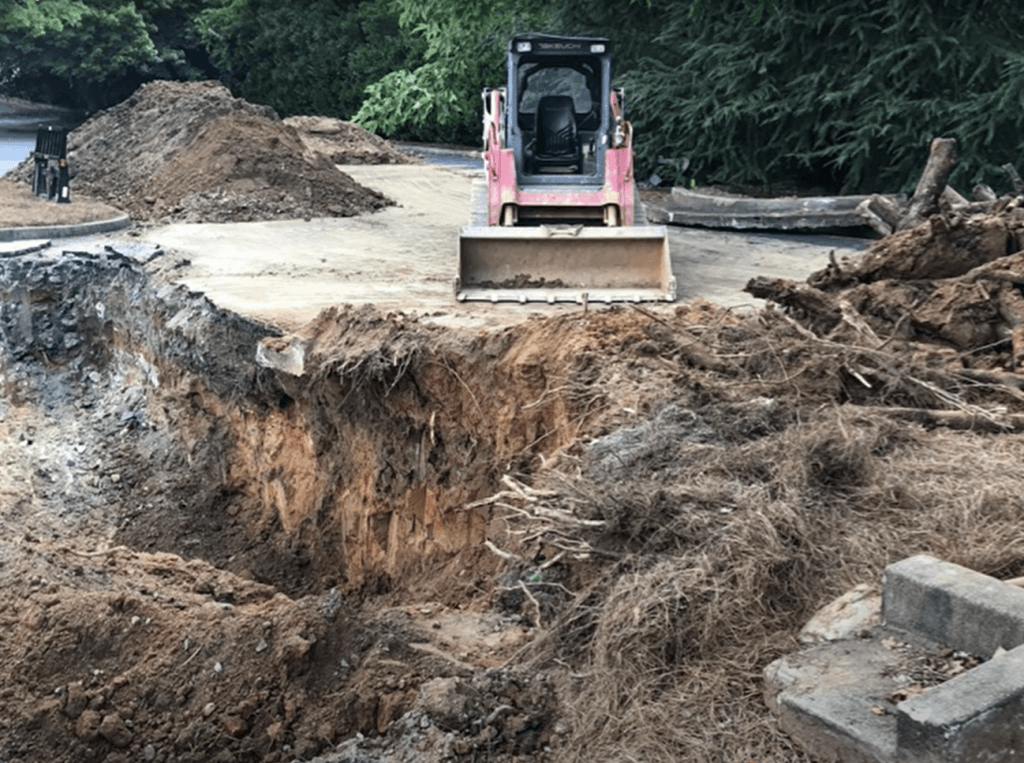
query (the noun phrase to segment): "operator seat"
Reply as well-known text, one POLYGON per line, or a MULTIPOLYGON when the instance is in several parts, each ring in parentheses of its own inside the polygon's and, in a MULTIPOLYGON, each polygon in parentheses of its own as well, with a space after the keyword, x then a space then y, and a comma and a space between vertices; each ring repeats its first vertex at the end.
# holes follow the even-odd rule
POLYGON ((550 171, 566 173, 579 173, 582 169, 582 145, 578 135, 573 98, 566 95, 551 95, 540 98, 537 109, 535 149, 533 156, 533 168, 535 173, 550 171))

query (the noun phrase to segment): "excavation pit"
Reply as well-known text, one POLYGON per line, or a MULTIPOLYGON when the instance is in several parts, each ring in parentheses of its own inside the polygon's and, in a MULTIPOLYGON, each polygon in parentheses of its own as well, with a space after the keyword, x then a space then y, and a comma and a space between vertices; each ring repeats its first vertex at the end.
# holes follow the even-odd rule
POLYGON ((790 760, 795 753, 759 700, 762 668, 786 650, 812 610, 853 583, 876 576, 895 557, 957 544, 977 567, 1015 575, 1024 570, 1024 550, 1017 543, 1019 437, 929 429, 850 405, 835 371, 849 349, 809 339, 778 313, 744 316, 709 304, 565 311, 475 329, 367 306, 338 306, 289 331, 225 309, 174 281, 180 256, 145 245, 113 244, 88 248, 36 247, 0 258, 0 695, 0 746, 6 763, 37 761, 432 761, 679 760, 790 760), (984 485, 984 501, 958 507, 947 477, 958 469, 984 485))
POLYGON ((288 760, 309 757, 357 734, 378 736, 423 704, 450 735, 460 728, 466 754, 500 743, 510 755, 530 756, 553 730, 551 689, 502 667, 536 632, 524 597, 504 594, 490 606, 502 558, 485 547, 496 510, 473 502, 499 492, 508 472, 523 478, 573 442, 602 400, 587 384, 597 380, 593 352, 618 332, 620 345, 632 339, 640 316, 619 314, 619 326, 601 321, 566 342, 566 326, 539 321, 479 334, 440 328, 406 315, 350 306, 327 310, 296 336, 219 308, 204 296, 151 275, 167 267, 160 249, 115 243, 77 251, 34 245, 0 260, 0 431, 4 536, 0 577, 8 596, 4 661, 14 668, 0 693, 25 713, 5 722, 16 760, 110 760, 145 757, 151 745, 157 760, 288 760), (475 713, 446 716, 437 708, 467 695, 475 713), (303 348, 301 364, 273 367, 280 348, 303 348))

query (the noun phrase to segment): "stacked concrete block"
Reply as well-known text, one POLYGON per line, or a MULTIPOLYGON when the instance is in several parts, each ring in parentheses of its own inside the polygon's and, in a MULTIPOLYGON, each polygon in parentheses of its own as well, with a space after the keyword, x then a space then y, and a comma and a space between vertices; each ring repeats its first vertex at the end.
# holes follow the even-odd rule
POLYGON ((784 729, 813 755, 826 762, 853 763, 1024 763, 1024 590, 973 571, 926 556, 917 556, 889 566, 885 572, 882 588, 882 627, 871 630, 870 637, 827 643, 778 660, 766 669, 766 698, 784 729), (889 641, 900 639, 925 647, 945 647, 973 654, 986 661, 914 697, 893 704, 889 701, 896 679, 886 667, 893 659, 889 641))

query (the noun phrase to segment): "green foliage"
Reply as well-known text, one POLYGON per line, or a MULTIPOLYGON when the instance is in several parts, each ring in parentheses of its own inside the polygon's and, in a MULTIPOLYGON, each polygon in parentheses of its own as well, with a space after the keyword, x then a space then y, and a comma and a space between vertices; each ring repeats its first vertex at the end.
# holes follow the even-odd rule
POLYGON ((354 118, 360 125, 371 132, 393 134, 406 132, 417 137, 434 136, 444 133, 443 125, 457 125, 467 116, 467 98, 461 98, 448 87, 446 73, 440 64, 434 62, 420 66, 412 71, 405 69, 391 72, 367 87, 365 104, 354 118))
MULTIPOLYGON (((686 10, 667 0, 660 3, 669 20, 647 58, 627 78, 633 90, 639 157, 646 168, 657 166, 658 157, 689 160, 690 176, 705 182, 769 182, 797 174, 848 190, 905 190, 912 187, 925 159, 931 137, 957 137, 960 159, 953 183, 999 182, 998 165, 1015 160, 1024 124, 1024 24, 1024 14, 1016 0, 834 0, 826 5, 806 0, 723 0, 717 3, 691 3, 686 10)), ((669 175, 672 165, 661 165, 659 174, 669 175)))
POLYGON ((1017 0, 708 0, 508 0, 298 0, 284 4, 271 0, 0 0, 0 90, 10 94, 96 109, 120 101, 146 79, 218 76, 244 98, 274 106, 281 114, 310 113, 352 118, 383 135, 421 140, 474 143, 479 139, 480 88, 504 82, 504 55, 509 37, 523 31, 605 35, 613 40, 620 83, 626 85, 628 114, 634 124, 641 175, 654 169, 671 182, 771 183, 787 179, 852 190, 909 191, 923 164, 932 136, 956 137, 961 155, 952 181, 964 188, 980 180, 1005 189, 1000 164, 1018 161, 1024 126, 1024 9, 1017 0))
POLYGON ((114 0, 87 2, 80 0, 6 0, 0 7, 0 85, 6 92, 95 109, 120 100, 142 81, 157 76, 182 76, 190 73, 180 42, 160 34, 160 29, 153 21, 185 13, 194 5, 190 0, 137 2, 114 0))
POLYGON ((418 67, 394 71, 368 88, 366 99, 353 119, 363 126, 386 135, 449 142, 478 142, 480 107, 479 93, 486 86, 498 86, 504 81, 504 55, 509 37, 520 31, 545 31, 552 22, 551 4, 535 0, 521 0, 493 4, 477 0, 393 0, 401 28, 408 34, 424 41, 423 63, 418 67))
POLYGON ((270 105, 283 114, 313 114, 349 117, 357 109, 366 85, 417 60, 423 45, 402 36, 387 0, 302 0, 285 4, 270 0, 226 0, 220 5, 207 9, 196 18, 196 29, 224 78, 241 97, 270 105))
POLYGON ((651 42, 664 29, 666 13, 665 8, 655 7, 652 0, 632 0, 628 3, 621 0, 590 0, 586 3, 574 2, 551 4, 551 29, 560 34, 584 36, 604 36, 611 40, 616 73, 623 73, 631 70, 650 53, 651 42))

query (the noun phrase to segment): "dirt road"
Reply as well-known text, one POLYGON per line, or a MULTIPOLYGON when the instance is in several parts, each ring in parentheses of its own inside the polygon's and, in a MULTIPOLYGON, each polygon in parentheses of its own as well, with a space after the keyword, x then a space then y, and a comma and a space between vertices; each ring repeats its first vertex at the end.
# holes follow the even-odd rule
MULTIPOLYGON (((312 319, 322 308, 342 303, 367 304, 430 315, 435 322, 486 325, 514 322, 539 311, 549 314, 580 309, 574 306, 460 305, 454 302, 452 289, 458 228, 468 222, 472 172, 431 165, 343 166, 343 170, 360 183, 383 192, 399 205, 359 217, 246 223, 176 224, 150 229, 143 236, 190 261, 175 272, 174 279, 206 294, 218 305, 292 330, 312 319)), ((741 290, 750 278, 766 274, 801 279, 825 265, 830 249, 842 253, 866 248, 866 241, 836 237, 760 234, 674 228, 670 230, 673 269, 682 301, 702 298, 730 307, 757 303, 741 290)))

